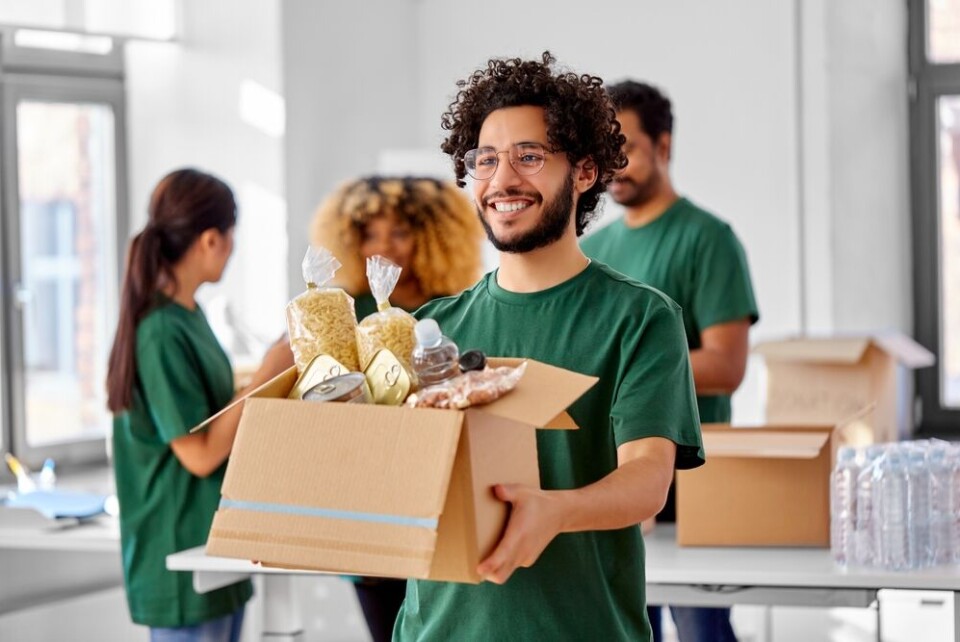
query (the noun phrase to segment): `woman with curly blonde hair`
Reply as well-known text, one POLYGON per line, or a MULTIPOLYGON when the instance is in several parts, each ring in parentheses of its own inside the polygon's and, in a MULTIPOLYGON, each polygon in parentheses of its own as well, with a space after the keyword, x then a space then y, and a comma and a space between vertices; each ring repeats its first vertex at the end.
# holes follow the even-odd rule
MULTIPOLYGON (((336 284, 354 296, 357 320, 378 311, 366 277, 365 259, 375 255, 384 256, 402 267, 399 281, 390 298, 391 304, 411 312, 432 299, 458 293, 475 283, 481 274, 481 246, 483 231, 474 205, 455 184, 424 177, 398 178, 371 176, 350 181, 341 186, 322 203, 316 212, 310 231, 311 243, 330 250, 342 264, 336 275, 336 284)), ((404 597, 406 582, 398 579, 352 578, 368 626, 375 642, 391 639, 393 626, 404 597)))
POLYGON ((311 227, 311 241, 330 250, 344 266, 337 272, 337 284, 355 297, 358 321, 376 311, 376 303, 370 293, 365 266, 366 258, 379 254, 388 258, 403 268, 399 282, 391 297, 392 305, 411 311, 434 298, 458 293, 475 282, 481 274, 481 243, 483 234, 474 205, 454 184, 430 178, 369 176, 350 181, 341 186, 319 206, 311 227))

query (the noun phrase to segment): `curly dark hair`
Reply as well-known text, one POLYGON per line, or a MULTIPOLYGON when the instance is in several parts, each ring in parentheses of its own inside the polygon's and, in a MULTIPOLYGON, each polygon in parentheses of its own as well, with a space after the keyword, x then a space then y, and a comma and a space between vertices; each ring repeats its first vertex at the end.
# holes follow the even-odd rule
POLYGON ((544 107, 549 145, 555 149, 563 151, 572 165, 588 158, 597 166, 598 181, 578 199, 576 211, 576 232, 579 237, 593 217, 600 197, 617 171, 626 166, 626 159, 621 150, 624 140, 612 106, 599 77, 553 70, 555 59, 548 50, 542 54, 541 60, 503 59, 490 59, 485 68, 478 69, 466 79, 458 81, 459 92, 442 117, 441 126, 450 133, 441 146, 442 151, 453 157, 458 186, 463 186, 466 172, 463 157, 466 152, 477 145, 480 129, 487 116, 497 109, 520 106, 544 107))
POLYGON ((674 123, 671 102, 667 96, 657 87, 645 83, 629 80, 625 80, 608 87, 608 92, 616 111, 631 110, 639 117, 641 127, 645 134, 655 143, 663 133, 672 133, 674 123))

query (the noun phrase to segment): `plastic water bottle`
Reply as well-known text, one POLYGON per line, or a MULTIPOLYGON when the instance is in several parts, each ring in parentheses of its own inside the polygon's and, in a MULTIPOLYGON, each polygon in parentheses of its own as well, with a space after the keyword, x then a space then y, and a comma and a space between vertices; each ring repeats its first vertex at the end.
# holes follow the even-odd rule
POLYGON ((931 472, 928 467, 927 456, 927 444, 907 448, 906 457, 906 464, 908 499, 907 510, 908 542, 909 542, 907 566, 913 569, 928 566, 933 562, 931 543, 931 472))
POLYGON ((891 570, 903 570, 910 567, 908 484, 904 455, 899 448, 890 447, 878 461, 874 478, 874 489, 877 501, 874 511, 880 534, 879 558, 882 567, 891 570))
POLYGON ((442 335, 439 326, 434 319, 424 319, 417 322, 414 328, 416 342, 411 359, 412 366, 419 380, 420 387, 424 387, 441 383, 459 374, 459 350, 456 344, 442 335))
POLYGON ((930 564, 935 565, 950 564, 953 559, 952 526, 956 506, 952 486, 952 465, 949 448, 944 445, 936 445, 929 451, 928 460, 930 479, 930 564))
POLYGON ((953 503, 950 522, 951 530, 951 541, 952 559, 954 563, 960 563, 960 448, 956 447, 949 448, 950 474, 950 486, 953 503))
POLYGON ((884 448, 879 445, 871 445, 865 450, 864 461, 857 478, 856 503, 855 535, 854 542, 855 560, 858 565, 871 566, 879 565, 879 535, 874 506, 874 476, 877 472, 877 463, 884 453, 884 448))
POLYGON ((836 465, 831 478, 831 553, 836 563, 843 567, 856 561, 855 537, 856 515, 856 497, 859 468, 856 458, 856 450, 848 446, 838 450, 836 465))

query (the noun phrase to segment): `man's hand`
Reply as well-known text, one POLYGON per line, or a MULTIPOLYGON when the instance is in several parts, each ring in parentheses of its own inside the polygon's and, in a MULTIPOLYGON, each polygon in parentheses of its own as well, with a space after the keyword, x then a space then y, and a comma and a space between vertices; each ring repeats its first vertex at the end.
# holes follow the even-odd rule
POLYGON ((546 491, 518 484, 495 485, 494 492, 499 500, 511 503, 511 510, 503 537, 492 554, 478 565, 477 572, 484 580, 499 584, 504 584, 518 567, 530 567, 539 557, 547 546, 562 529, 562 507, 557 492, 546 491))

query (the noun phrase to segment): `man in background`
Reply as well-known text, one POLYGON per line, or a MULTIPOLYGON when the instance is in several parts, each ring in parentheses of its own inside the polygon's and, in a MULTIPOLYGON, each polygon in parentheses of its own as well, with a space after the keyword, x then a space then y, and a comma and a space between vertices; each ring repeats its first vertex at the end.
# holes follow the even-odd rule
MULTIPOLYGON (((626 275, 661 290, 681 306, 693 373, 701 422, 730 422, 730 397, 742 381, 746 366, 749 327, 759 319, 745 254, 730 225, 676 193, 669 174, 672 146, 673 117, 670 100, 656 88, 640 82, 627 81, 607 87, 625 139, 623 150, 629 162, 608 187, 611 197, 626 208, 624 216, 581 242, 585 255, 603 262, 626 275)), ((729 608, 670 607, 681 642, 735 642, 729 608)), ((661 640, 659 607, 648 607, 655 641, 661 640)), ((671 522, 675 520, 672 488, 666 506, 656 519, 671 522)))

